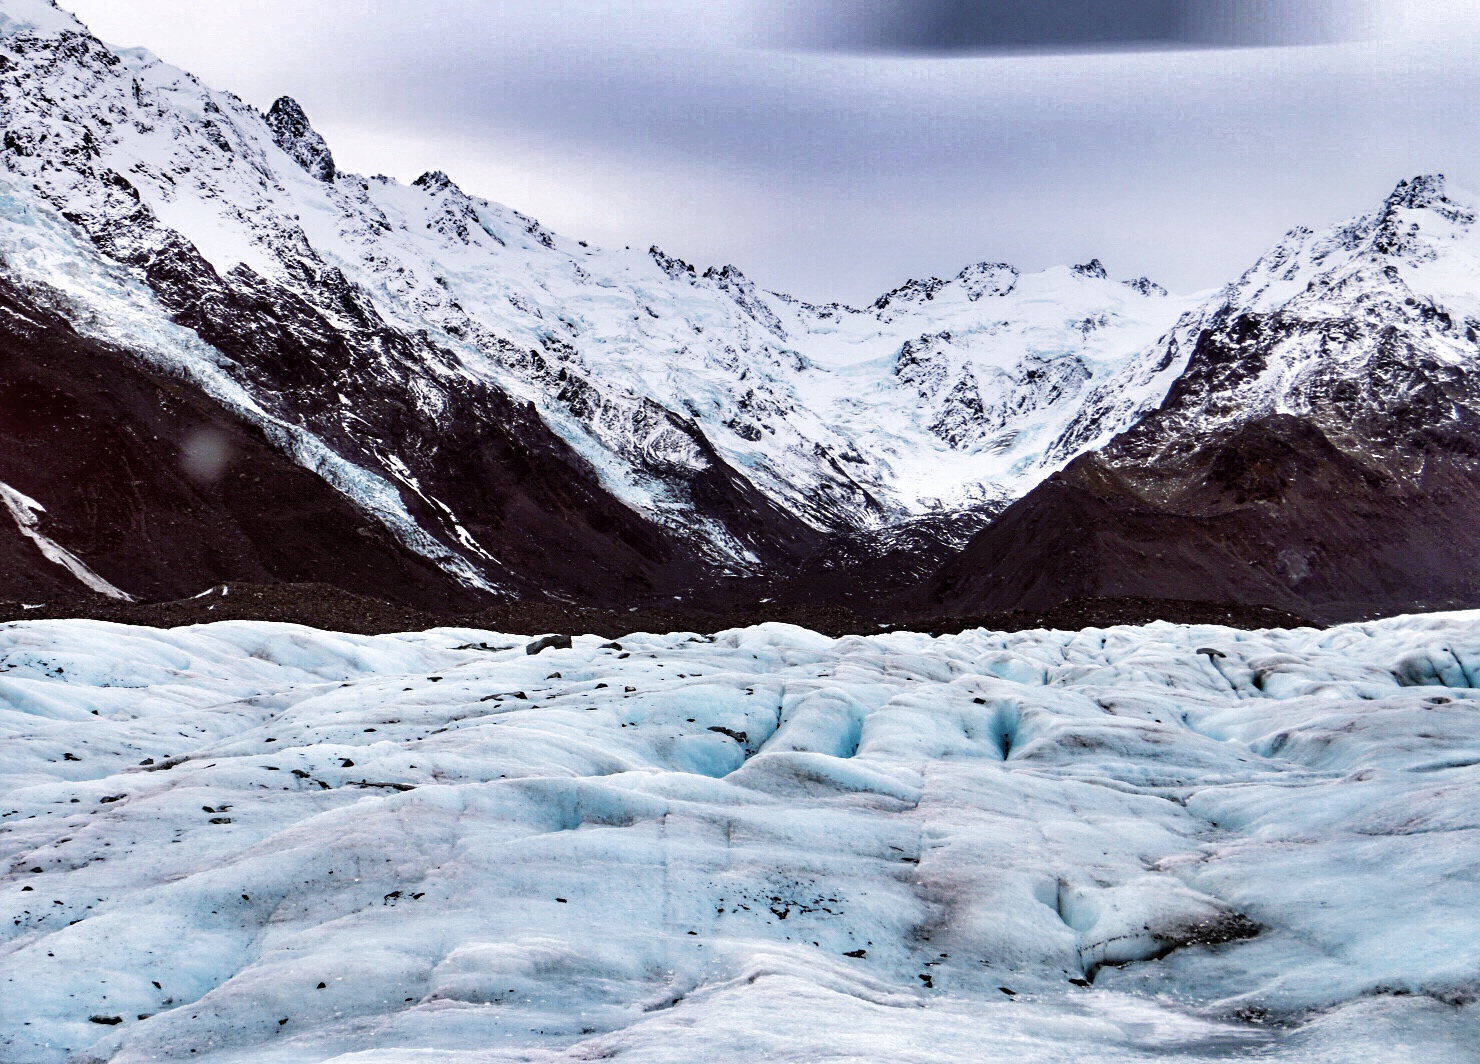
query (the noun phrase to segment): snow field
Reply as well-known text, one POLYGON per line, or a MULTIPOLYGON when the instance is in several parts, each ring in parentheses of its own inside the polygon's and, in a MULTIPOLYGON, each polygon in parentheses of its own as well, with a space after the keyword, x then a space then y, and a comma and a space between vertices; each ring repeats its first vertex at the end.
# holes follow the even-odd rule
POLYGON ((0 1060, 283 1062, 695 1061, 1206 1060, 1348 1061, 1382 1047, 1383 1061, 1465 1060, 1477 1033, 1480 777, 1480 612, 1403 618, 1316 632, 1183 627, 830 638, 773 624, 706 637, 641 634, 526 655, 524 638, 458 629, 366 638, 249 621, 161 631, 79 621, 15 623, 0 628, 0 1060))

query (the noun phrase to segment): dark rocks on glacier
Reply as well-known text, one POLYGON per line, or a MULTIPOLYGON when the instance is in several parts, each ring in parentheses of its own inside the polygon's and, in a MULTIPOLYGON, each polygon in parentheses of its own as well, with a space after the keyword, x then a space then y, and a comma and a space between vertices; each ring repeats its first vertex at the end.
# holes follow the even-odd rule
POLYGON ((573 644, 572 637, 565 635, 556 634, 546 636, 531 642, 525 648, 528 655, 537 655, 547 649, 570 649, 573 644))

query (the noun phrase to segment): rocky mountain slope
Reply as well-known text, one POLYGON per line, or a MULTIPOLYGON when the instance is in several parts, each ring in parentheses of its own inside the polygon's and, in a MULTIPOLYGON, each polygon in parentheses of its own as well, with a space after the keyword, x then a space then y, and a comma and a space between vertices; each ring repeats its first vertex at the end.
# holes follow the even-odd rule
MULTIPOLYGON (((1450 196, 1441 176, 1403 182, 1377 211, 1321 234, 1297 228, 1239 280, 1124 371, 1124 381, 1137 382, 1157 373, 1177 375, 1161 406, 1107 446, 1077 459, 1013 506, 944 567, 930 591, 935 603, 951 611, 1002 609, 1081 595, 1140 595, 1273 604, 1335 616, 1480 600, 1480 238, 1471 199, 1450 196)), ((1107 409, 1118 397, 1116 381, 1103 389, 1107 409)))
MULTIPOLYGON (((82 336, 32 296, 0 278, 0 492, 25 490, 31 534, 0 536, 6 591, 31 601, 73 597, 85 584, 114 598, 171 599, 192 595, 224 578, 258 582, 315 581, 440 613, 469 609, 489 601, 405 543, 333 485, 334 468, 322 475, 296 456, 281 424, 213 397, 171 366, 140 358, 141 347, 118 347, 82 336), (37 535, 85 560, 95 584, 39 557, 37 535)), ((701 559, 605 493, 580 460, 524 408, 505 402, 479 435, 480 458, 500 473, 500 493, 479 513, 481 534, 492 527, 511 565, 505 586, 531 596, 556 577, 593 603, 638 600, 657 583, 699 579, 701 559)))
POLYGON ((177 379, 128 355, 78 336, 69 326, 0 279, 0 489, 18 528, 30 527, 30 535, 0 535, 0 561, 9 588, 35 601, 73 594, 84 585, 116 599, 175 597, 196 593, 224 569, 262 580, 313 579, 449 607, 436 567, 370 526, 345 497, 272 446, 262 430, 177 379), (67 552, 75 564, 34 564, 39 552, 67 552), (128 582, 127 593, 100 574, 128 582))

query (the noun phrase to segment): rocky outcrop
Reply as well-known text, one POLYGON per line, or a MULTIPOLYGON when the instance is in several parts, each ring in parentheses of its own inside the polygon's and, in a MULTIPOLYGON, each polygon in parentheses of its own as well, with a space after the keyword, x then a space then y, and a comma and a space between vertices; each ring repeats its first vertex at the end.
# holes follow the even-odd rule
POLYGON ((299 104, 290 97, 284 96, 275 101, 265 117, 267 125, 272 132, 275 143, 308 173, 319 181, 332 182, 337 172, 328 144, 313 128, 299 104))

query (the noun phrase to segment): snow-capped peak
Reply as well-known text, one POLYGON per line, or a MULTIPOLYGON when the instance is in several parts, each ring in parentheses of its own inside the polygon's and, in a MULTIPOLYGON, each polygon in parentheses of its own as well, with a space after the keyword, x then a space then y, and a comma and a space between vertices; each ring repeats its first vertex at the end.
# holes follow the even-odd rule
POLYGON ((1408 276, 1423 286, 1436 277, 1418 277, 1422 266, 1450 257, 1471 232, 1475 219, 1474 208, 1450 198, 1444 175, 1425 175, 1401 181, 1378 209, 1320 233, 1301 226, 1290 232, 1227 290, 1227 304, 1248 310, 1267 311, 1308 294, 1314 300, 1361 284, 1391 282, 1396 276, 1408 276))
POLYGON ((0 8, 0 37, 11 37, 23 34, 54 36, 65 32, 86 33, 85 28, 75 17, 58 7, 53 0, 7 0, 0 8))
POLYGON ((1416 429, 1427 431, 1458 416, 1480 396, 1477 344, 1480 332, 1480 239, 1472 197, 1452 190, 1443 175, 1424 175, 1401 181, 1377 209, 1320 232, 1302 226, 1291 231, 1242 276, 1181 320, 1165 341, 1132 362, 1098 391, 1062 440, 1061 455, 1109 439, 1096 423, 1096 411, 1112 413, 1108 420, 1124 422, 1127 404, 1138 399, 1148 411, 1168 398, 1155 439, 1182 439, 1187 431, 1202 432, 1227 423, 1281 413, 1310 417, 1332 438, 1365 452, 1388 446, 1416 429))

